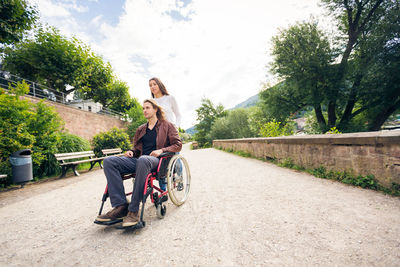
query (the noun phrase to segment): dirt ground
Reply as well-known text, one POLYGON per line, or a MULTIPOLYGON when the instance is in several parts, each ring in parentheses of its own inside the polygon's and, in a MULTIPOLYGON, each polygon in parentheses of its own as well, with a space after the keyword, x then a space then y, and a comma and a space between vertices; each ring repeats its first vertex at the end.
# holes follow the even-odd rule
MULTIPOLYGON (((0 193, 0 266, 73 266, 266 266, 276 265, 351 266, 400 266, 400 198, 388 196, 378 192, 362 189, 315 177, 260 161, 241 157, 213 149, 189 151, 187 145, 181 154, 188 160, 192 174, 191 195, 184 205, 178 208, 168 201, 166 217, 161 220, 157 218, 154 206, 147 205, 145 211, 146 227, 136 232, 119 230, 94 224, 105 185, 105 177, 101 169, 84 173, 79 177, 74 177, 28 186, 22 189, 0 193)), ((133 186, 128 180, 126 186, 133 186)))

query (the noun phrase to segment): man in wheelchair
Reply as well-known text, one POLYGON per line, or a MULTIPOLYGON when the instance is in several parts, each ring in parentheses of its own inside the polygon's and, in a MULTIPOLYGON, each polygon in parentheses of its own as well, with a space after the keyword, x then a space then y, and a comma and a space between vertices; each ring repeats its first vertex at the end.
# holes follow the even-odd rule
POLYGON ((128 227, 135 226, 139 221, 139 208, 140 202, 143 198, 143 192, 147 175, 156 168, 159 162, 159 156, 164 152, 179 152, 183 146, 178 133, 174 125, 166 120, 163 109, 152 99, 144 100, 143 107, 143 113, 148 122, 138 127, 134 139, 134 149, 127 151, 123 157, 112 156, 104 159, 103 164, 108 186, 108 192, 113 209, 103 215, 99 215, 96 219, 97 222, 109 222, 123 218, 122 227, 128 227), (126 198, 123 182, 120 175, 136 172, 134 186, 131 198, 131 203, 128 205, 126 198))

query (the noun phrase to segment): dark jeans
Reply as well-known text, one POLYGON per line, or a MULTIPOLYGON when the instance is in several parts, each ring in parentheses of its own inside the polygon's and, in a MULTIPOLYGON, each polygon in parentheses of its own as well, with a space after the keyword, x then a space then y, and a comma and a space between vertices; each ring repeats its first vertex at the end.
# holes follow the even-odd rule
POLYGON ((108 187, 108 191, 112 207, 116 207, 127 203, 123 182, 121 175, 135 172, 136 174, 131 201, 128 210, 132 212, 137 212, 139 209, 139 205, 143 198, 145 182, 147 175, 157 167, 159 162, 159 158, 144 155, 138 158, 121 157, 113 156, 107 158, 103 160, 104 172, 107 179, 108 187))

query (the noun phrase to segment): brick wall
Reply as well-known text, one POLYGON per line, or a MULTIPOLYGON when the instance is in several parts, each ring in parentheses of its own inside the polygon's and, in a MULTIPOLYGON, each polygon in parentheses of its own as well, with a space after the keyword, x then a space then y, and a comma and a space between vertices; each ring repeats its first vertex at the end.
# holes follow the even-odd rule
MULTIPOLYGON (((70 133, 77 135, 86 139, 91 140, 93 136, 101 132, 107 131, 114 127, 122 129, 126 129, 127 122, 121 120, 117 118, 105 115, 102 115, 74 108, 61 104, 50 101, 45 101, 47 105, 53 106, 65 123, 64 128, 70 133)), ((26 98, 35 103, 39 101, 40 99, 34 97, 26 96, 26 98)))
POLYGON ((279 160, 292 159, 295 164, 303 166, 307 168, 317 168, 323 165, 327 170, 346 171, 350 171, 356 175, 364 175, 373 174, 382 185, 389 187, 394 183, 400 184, 400 131, 395 131, 385 132, 372 132, 332 135, 321 135, 295 136, 268 138, 253 138, 222 140, 213 140, 214 147, 244 151, 249 153, 256 157, 263 158, 274 158, 279 160))

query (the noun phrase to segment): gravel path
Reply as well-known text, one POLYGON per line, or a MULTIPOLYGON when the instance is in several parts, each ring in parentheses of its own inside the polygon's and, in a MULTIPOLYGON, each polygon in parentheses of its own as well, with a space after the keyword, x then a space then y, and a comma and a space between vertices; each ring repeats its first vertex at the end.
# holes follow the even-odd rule
MULTIPOLYGON (((19 190, 0 193, 0 266, 28 265, 39 266, 187 266, 268 266, 272 265, 363 266, 400 266, 400 199, 379 193, 325 180, 256 160, 241 157, 213 149, 189 151, 187 145, 182 153, 189 163, 192 175, 191 195, 183 206, 177 208, 169 201, 166 216, 162 221, 156 217, 154 206, 147 205, 145 212, 146 227, 135 232, 128 232, 92 224, 96 217, 105 183, 105 178, 101 169, 85 173, 80 176, 29 186, 19 190)), ((133 183, 127 181, 128 187, 133 183)))

